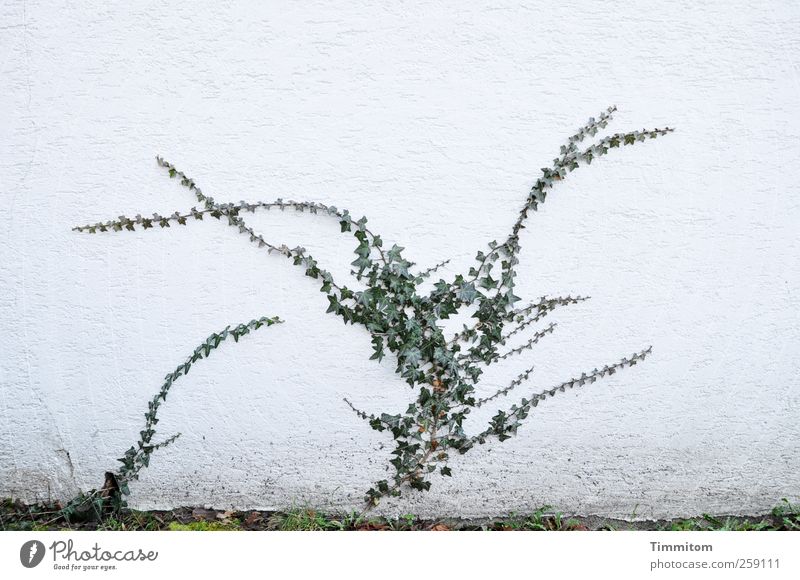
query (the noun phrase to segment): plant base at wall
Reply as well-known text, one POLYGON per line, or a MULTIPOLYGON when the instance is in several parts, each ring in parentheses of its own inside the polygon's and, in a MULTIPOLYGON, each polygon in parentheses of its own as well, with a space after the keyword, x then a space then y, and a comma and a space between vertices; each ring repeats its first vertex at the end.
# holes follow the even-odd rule
MULTIPOLYGON (((372 413, 346 398, 345 403, 373 429, 384 433, 395 442, 386 478, 374 483, 365 493, 365 511, 378 504, 382 497, 399 495, 407 489, 427 491, 437 477, 452 477, 451 455, 468 453, 474 446, 512 438, 539 404, 569 389, 586 386, 644 360, 652 352, 650 347, 632 353, 611 364, 595 367, 554 385, 543 385, 531 390, 511 405, 500 405, 500 400, 535 376, 535 367, 528 360, 517 369, 509 381, 485 391, 479 383, 486 367, 529 355, 537 343, 555 330, 556 324, 540 325, 555 309, 587 300, 582 296, 546 296, 525 303, 515 292, 522 238, 529 216, 543 204, 550 191, 573 171, 619 149, 669 134, 671 127, 611 134, 585 145, 609 124, 616 109, 612 106, 573 133, 530 188, 510 233, 476 252, 474 265, 465 272, 436 280, 427 291, 422 285, 447 266, 448 260, 420 272, 403 254, 404 247, 389 243, 367 226, 367 218, 354 219, 349 211, 314 201, 291 201, 222 202, 203 192, 194 180, 158 156, 158 164, 193 194, 199 205, 167 215, 124 217, 73 228, 81 233, 118 232, 166 228, 209 218, 217 219, 260 248, 287 259, 317 283, 327 298, 327 312, 340 318, 346 324, 360 325, 371 338, 373 361, 391 356, 398 376, 413 390, 407 408, 372 413), (255 231, 245 220, 246 214, 269 210, 292 211, 323 215, 339 221, 341 232, 355 238, 355 259, 351 262, 353 283, 340 282, 302 247, 290 248, 255 231), (499 406, 487 426, 471 428, 471 411, 488 404, 499 406), (460 313, 469 314, 471 322, 453 334, 446 334, 444 321, 460 313)), ((154 443, 158 411, 173 384, 230 336, 235 340, 256 329, 281 322, 276 318, 259 318, 211 335, 186 361, 167 376, 160 390, 149 403, 139 440, 120 457, 121 468, 109 472, 104 489, 91 492, 66 509, 93 504, 95 510, 118 510, 140 470, 148 466, 152 452, 174 443, 178 434, 154 443)))
POLYGON ((143 512, 124 509, 110 517, 79 520, 69 520, 63 517, 60 505, 27 505, 10 500, 0 501, 0 531, 88 530, 149 531, 163 530, 184 531, 246 531, 265 530, 288 531, 346 531, 350 530, 443 531, 573 531, 596 530, 620 531, 635 530, 705 531, 712 530, 763 531, 800 531, 800 504, 791 503, 785 499, 768 514, 748 517, 703 515, 699 517, 652 521, 633 521, 596 517, 569 517, 547 506, 543 507, 531 514, 514 514, 502 517, 473 520, 449 519, 427 520, 408 514, 395 518, 364 517, 356 513, 336 515, 323 513, 307 508, 299 508, 287 511, 236 511, 199 508, 184 508, 168 511, 151 511, 143 512))

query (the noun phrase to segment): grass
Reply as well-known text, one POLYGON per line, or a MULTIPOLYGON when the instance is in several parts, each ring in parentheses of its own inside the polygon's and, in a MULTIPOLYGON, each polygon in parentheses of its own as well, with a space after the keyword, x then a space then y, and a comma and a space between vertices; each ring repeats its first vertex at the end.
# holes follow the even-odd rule
POLYGON ((784 498, 781 504, 775 507, 768 516, 759 518, 745 517, 716 517, 705 513, 701 518, 681 519, 666 523, 657 529, 668 531, 767 531, 771 530, 800 531, 800 505, 794 505, 784 498))
POLYGON ((343 517, 331 518, 311 509, 294 509, 285 513, 277 512, 268 517, 267 528, 282 531, 338 531, 356 529, 359 522, 358 515, 354 513, 343 517))
POLYGON ((125 510, 99 518, 82 521, 71 521, 65 517, 60 504, 44 504, 28 505, 10 499, 0 500, 0 530, 37 531, 66 530, 153 531, 159 530, 194 531, 271 530, 282 531, 351 531, 360 530, 415 531, 423 530, 434 531, 577 531, 581 530, 748 531, 779 530, 800 531, 800 507, 785 499, 768 514, 758 517, 713 516, 705 513, 702 517, 659 521, 637 522, 594 517, 566 517, 546 505, 531 514, 512 514, 507 517, 477 522, 424 520, 412 514, 406 514, 396 518, 364 518, 355 513, 340 515, 327 515, 310 508, 294 508, 284 512, 249 511, 245 512, 184 508, 168 511, 149 511, 125 510))
POLYGON ((484 530, 505 531, 570 531, 587 530, 589 529, 576 518, 572 518, 564 519, 562 512, 557 512, 553 513, 550 506, 543 506, 530 515, 520 517, 514 514, 507 518, 481 525, 478 529, 484 530))
POLYGON ((709 530, 720 531, 755 531, 770 530, 774 529, 774 522, 763 520, 752 521, 742 518, 725 517, 724 519, 718 518, 705 514, 702 518, 696 519, 691 519, 677 520, 662 527, 661 529, 667 531, 705 531, 709 530))
POLYGON ((241 526, 239 520, 233 520, 229 522, 222 522, 201 520, 184 524, 174 521, 169 523, 167 529, 170 531, 230 531, 241 530, 241 526))

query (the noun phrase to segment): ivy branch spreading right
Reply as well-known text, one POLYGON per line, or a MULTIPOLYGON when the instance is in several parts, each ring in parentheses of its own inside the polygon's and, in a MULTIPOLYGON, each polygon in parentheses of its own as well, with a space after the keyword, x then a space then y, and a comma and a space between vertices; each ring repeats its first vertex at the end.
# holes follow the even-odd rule
MULTIPOLYGON (((555 329, 555 323, 533 332, 532 337, 517 348, 504 348, 511 337, 531 329, 556 308, 588 299, 581 296, 545 297, 522 306, 514 291, 521 233, 531 212, 536 211, 556 182, 563 180, 570 172, 616 149, 668 134, 671 128, 615 133, 585 147, 581 144, 606 126, 617 108, 611 107, 570 136, 551 166, 544 169, 532 188, 508 237, 477 253, 474 267, 450 280, 440 279, 428 293, 418 291, 421 284, 448 262, 416 274, 398 245, 387 246, 382 238, 367 227, 367 218, 354 219, 348 211, 311 201, 290 201, 221 203, 203 193, 193 180, 159 156, 157 162, 194 194, 201 207, 166 215, 125 217, 73 229, 88 233, 168 227, 209 216, 225 222, 259 247, 290 260, 309 277, 318 281, 330 304, 326 311, 342 318, 345 323, 362 325, 372 337, 372 359, 380 361, 389 352, 397 358, 396 372, 416 391, 416 398, 404 412, 372 414, 345 400, 351 409, 373 429, 390 434, 395 443, 389 477, 374 484, 365 494, 366 507, 377 505, 383 496, 398 496, 406 486, 421 491, 430 489, 432 473, 451 476, 449 462, 452 452, 466 453, 477 444, 510 438, 539 403, 567 389, 583 386, 643 360, 651 351, 651 347, 548 388, 534 390, 506 409, 499 409, 485 429, 471 435, 463 427, 471 410, 506 396, 528 380, 534 367, 526 368, 506 386, 489 395, 479 397, 476 388, 485 367, 524 353, 555 329), (356 291, 337 281, 302 247, 291 248, 269 240, 246 224, 243 215, 273 208, 328 215, 339 221, 342 233, 350 233, 357 241, 351 274, 367 287, 356 291), (446 336, 440 323, 467 307, 473 309, 472 322, 453 336, 446 336)), ((196 361, 230 335, 237 339, 251 329, 280 322, 277 318, 262 318, 212 336, 183 365, 166 377, 165 384, 150 404, 139 441, 125 453, 116 476, 123 494, 129 493, 127 482, 138 477, 153 451, 175 440, 173 436, 160 444, 152 444, 158 409, 173 382, 196 361)))

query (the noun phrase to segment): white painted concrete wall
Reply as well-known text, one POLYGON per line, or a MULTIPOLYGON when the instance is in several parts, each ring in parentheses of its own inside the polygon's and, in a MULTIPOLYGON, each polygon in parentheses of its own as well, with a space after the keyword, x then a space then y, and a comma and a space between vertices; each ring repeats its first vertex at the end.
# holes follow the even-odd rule
MULTIPOLYGON (((193 505, 276 508, 307 504, 330 509, 354 508, 372 481, 383 476, 392 440, 367 428, 341 401, 345 395, 370 412, 403 410, 414 394, 393 374, 393 361, 369 362, 369 336, 327 314, 324 294, 288 262, 262 253, 229 228, 207 220, 185 228, 92 236, 73 233, 70 227, 119 215, 190 208, 193 199, 155 165, 154 154, 163 154, 221 200, 307 198, 349 208, 424 266, 454 256, 452 272, 468 267, 476 250, 507 232, 529 187, 569 133, 611 103, 621 107, 612 130, 675 125, 675 135, 609 156, 559 185, 524 235, 519 291, 524 295, 590 293, 592 301, 558 312, 559 331, 528 355, 487 375, 486 393, 532 361, 538 365, 532 387, 545 385, 652 344, 655 354, 645 364, 541 406, 515 440, 478 449, 453 464, 454 477, 387 509, 469 517, 524 512, 546 503, 572 513, 651 517, 717 512, 756 513, 800 492, 799 322, 800 128, 800 8, 795 2, 538 2, 437 3, 427 7, 360 0, 336 3, 213 2, 202 8, 159 2, 0 1, 0 497, 61 498, 101 484, 103 473, 136 437, 144 410, 164 375, 213 330, 261 315, 281 315, 287 322, 219 351, 176 385, 158 423, 164 434, 184 433, 174 447, 157 456, 133 492, 138 507, 193 505)), ((346 272, 353 244, 322 217, 271 214, 251 221, 275 240, 304 245, 335 272, 346 272)))

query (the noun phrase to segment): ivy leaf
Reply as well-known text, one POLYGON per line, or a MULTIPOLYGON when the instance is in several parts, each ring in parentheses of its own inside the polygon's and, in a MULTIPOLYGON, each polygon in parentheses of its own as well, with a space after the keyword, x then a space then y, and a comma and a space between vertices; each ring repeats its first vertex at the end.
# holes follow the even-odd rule
POLYGON ((413 347, 402 352, 401 356, 405 362, 409 365, 413 367, 418 367, 422 359, 422 353, 419 348, 413 347))
POLYGON ((457 297, 460 301, 470 304, 473 302, 478 295, 474 283, 470 282, 461 285, 458 292, 457 297))
POLYGON ((373 336, 372 340, 374 353, 370 358, 370 360, 377 360, 380 362, 384 356, 384 345, 383 338, 379 336, 373 336))

